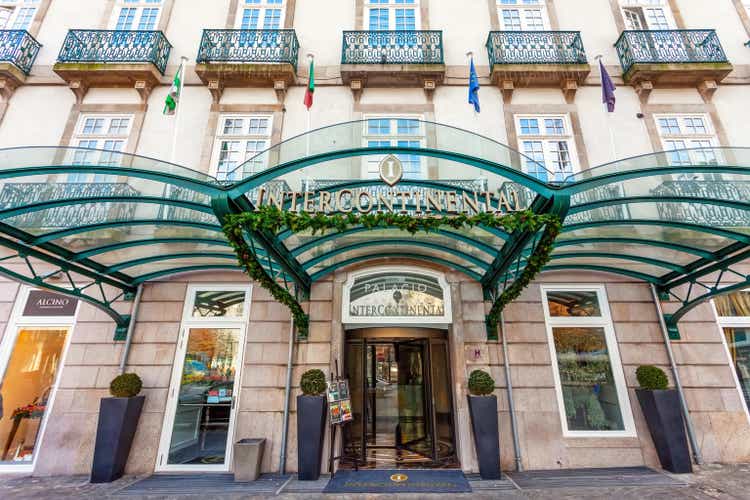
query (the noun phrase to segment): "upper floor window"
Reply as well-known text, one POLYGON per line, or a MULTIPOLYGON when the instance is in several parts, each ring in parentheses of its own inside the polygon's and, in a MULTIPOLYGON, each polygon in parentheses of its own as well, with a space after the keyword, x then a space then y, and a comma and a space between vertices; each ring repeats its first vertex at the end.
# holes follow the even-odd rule
MULTIPOLYGON (((366 145, 370 148, 387 147, 419 148, 423 146, 425 138, 425 131, 420 117, 414 116, 406 116, 397 118, 369 117, 366 122, 364 132, 366 145)), ((414 154, 396 154, 402 164, 404 178, 411 179, 426 179, 422 157, 414 154)), ((385 155, 372 155, 367 157, 365 178, 377 178, 379 174, 379 166, 385 155)))
POLYGON ((526 157, 524 168, 528 174, 532 175, 545 182, 563 182, 565 178, 578 170, 575 160, 576 156, 570 121, 568 115, 515 115, 515 121, 520 150, 526 157))
POLYGON ((8 29, 27 30, 30 26, 36 14, 40 0, 0 0, 0 29, 8 29))
POLYGON ((539 31, 549 29, 549 24, 548 15, 546 9, 545 0, 498 0, 498 14, 502 31, 539 31))
POLYGON ((161 8, 162 0, 118 0, 110 24, 111 28, 117 30, 141 30, 148 31, 156 29, 161 12, 161 8))
POLYGON ((750 290, 741 291, 716 297, 714 301, 719 323, 722 329, 731 360, 733 364, 739 385, 747 406, 750 407, 750 290))
POLYGON ((236 181, 259 172, 267 166, 267 159, 265 155, 248 162, 247 161, 269 148, 272 130, 272 115, 226 115, 221 118, 217 137, 215 165, 215 175, 219 181, 236 181), (237 167, 244 164, 242 171, 236 171, 237 167))
POLYGON ((665 151, 670 151, 670 162, 674 165, 707 164, 717 164, 717 158, 714 148, 719 144, 710 119, 707 115, 673 114, 675 115, 656 115, 655 118, 662 144, 665 151), (707 148, 689 151, 684 150, 695 148, 707 148))
POLYGON ((279 29, 283 26, 285 15, 285 9, 284 0, 244 0, 240 2, 239 11, 237 18, 237 28, 245 30, 268 29, 279 29))
MULTIPOLYGON (((90 114, 81 116, 77 125, 70 145, 81 149, 74 150, 72 162, 77 165, 119 165, 122 156, 116 153, 124 151, 132 127, 133 117, 129 115, 112 115, 90 114)), ((105 182, 114 177, 100 174, 72 173, 67 176, 67 182, 105 182)))
POLYGON ((366 0, 365 7, 365 14, 368 24, 368 30, 372 31, 393 30, 415 30, 420 27, 419 0, 366 0))
POLYGON ((676 28, 676 24, 667 0, 620 0, 625 24, 627 30, 667 30, 676 28))

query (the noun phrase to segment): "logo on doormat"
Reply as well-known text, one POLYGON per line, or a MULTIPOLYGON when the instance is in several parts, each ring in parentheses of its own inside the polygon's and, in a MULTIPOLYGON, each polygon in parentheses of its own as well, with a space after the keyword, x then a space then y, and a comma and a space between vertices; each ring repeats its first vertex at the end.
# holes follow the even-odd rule
POLYGON ((408 480, 408 476, 406 474, 398 473, 397 473, 390 476, 391 481, 392 481, 396 483, 400 483, 408 480))

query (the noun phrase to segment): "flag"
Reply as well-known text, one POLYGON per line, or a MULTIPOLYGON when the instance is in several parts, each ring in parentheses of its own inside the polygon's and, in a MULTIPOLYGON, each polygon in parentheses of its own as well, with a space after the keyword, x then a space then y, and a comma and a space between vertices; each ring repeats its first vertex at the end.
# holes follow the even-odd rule
POLYGON ((474 63, 473 58, 471 58, 470 66, 469 87, 469 93, 468 102, 473 105, 476 113, 480 113, 480 104, 478 92, 480 88, 480 86, 474 63))
POLYGON ((175 76, 171 87, 165 101, 165 106, 163 112, 166 115, 174 115, 176 112, 177 106, 179 102, 182 86, 183 72, 183 64, 182 62, 175 76))
POLYGON ((306 92, 304 100, 304 104, 308 110, 312 107, 313 103, 313 98, 315 89, 314 70, 314 60, 311 59, 310 63, 309 74, 309 81, 306 92))
POLYGON ((616 88, 600 58, 600 70, 602 86, 602 102, 607 105, 607 109, 610 113, 615 111, 615 105, 616 101, 615 92, 616 88))

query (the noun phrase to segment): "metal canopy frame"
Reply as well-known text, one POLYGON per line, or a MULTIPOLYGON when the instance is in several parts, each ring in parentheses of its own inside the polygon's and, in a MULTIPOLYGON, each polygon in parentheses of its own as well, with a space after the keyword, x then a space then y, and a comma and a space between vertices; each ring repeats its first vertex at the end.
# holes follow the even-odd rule
MULTIPOLYGON (((546 270, 586 270, 614 273, 654 284, 663 300, 675 302, 665 320, 673 337, 678 339, 677 322, 694 307, 711 297, 750 286, 750 206, 742 186, 750 184, 750 148, 719 148, 654 153, 597 167, 552 184, 522 172, 519 165, 534 162, 513 151, 506 162, 450 151, 446 144, 408 148, 401 146, 371 148, 347 144, 290 155, 282 149, 289 141, 304 141, 327 133, 327 127, 282 143, 264 153, 270 168, 230 184, 182 167, 139 156, 77 148, 13 148, 0 151, 0 177, 4 182, 0 199, 0 273, 30 285, 72 295, 107 312, 116 321, 116 339, 125 335, 130 319, 116 303, 132 299, 139 284, 180 273, 218 269, 238 269, 233 252, 220 227, 225 216, 256 209, 248 194, 284 176, 335 160, 369 155, 408 154, 446 160, 478 169, 490 176, 500 177, 534 195, 529 208, 536 214, 555 214, 566 221, 546 270), (54 185, 71 173, 117 180, 110 192, 87 193, 84 184, 54 185), (684 162, 699 156, 709 162, 684 162)), ((321 235, 297 235, 285 228, 277 234, 255 231, 245 236, 268 277, 286 287, 299 302, 307 299, 312 283, 347 265, 376 258, 403 257, 435 263, 461 272, 482 284, 486 300, 493 300, 520 276, 542 233, 527 231, 506 232, 480 227, 470 232, 440 228, 427 238, 398 235, 384 227, 381 234, 363 241, 367 228, 357 227, 321 235)), ((402 180, 403 184, 419 189, 465 192, 469 189, 443 180, 402 180)), ((372 180, 343 180, 325 187, 329 191, 359 189, 381 184, 372 180)), ((493 141, 449 126, 449 132, 466 141, 493 141)), ((360 127, 362 121, 332 126, 360 127)))

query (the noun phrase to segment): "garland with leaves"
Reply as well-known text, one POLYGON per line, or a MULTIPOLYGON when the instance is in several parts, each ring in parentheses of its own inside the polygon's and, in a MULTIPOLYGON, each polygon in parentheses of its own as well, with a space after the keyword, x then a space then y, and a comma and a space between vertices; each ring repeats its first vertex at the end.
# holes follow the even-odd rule
POLYGON ((246 241, 245 231, 276 234, 285 227, 294 233, 309 231, 314 235, 330 230, 343 232, 352 227, 362 227, 369 229, 398 228, 412 235, 422 231, 428 233, 433 232, 443 227, 448 227, 456 230, 480 226, 497 229, 510 233, 520 230, 534 233, 544 228, 544 232, 529 258, 523 272, 497 299, 487 317, 487 325, 490 332, 496 332, 501 312, 505 306, 519 296, 523 289, 527 286, 549 261, 555 239, 562 226, 561 218, 551 214, 536 214, 529 210, 500 215, 485 213, 444 216, 415 216, 391 212, 361 214, 352 212, 331 214, 283 211, 273 205, 264 205, 256 211, 227 215, 223 229, 238 258, 239 263, 251 278, 268 291, 276 300, 285 305, 291 310, 300 338, 306 338, 309 330, 309 317, 289 291, 278 283, 267 274, 246 241))

